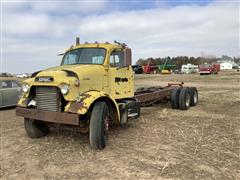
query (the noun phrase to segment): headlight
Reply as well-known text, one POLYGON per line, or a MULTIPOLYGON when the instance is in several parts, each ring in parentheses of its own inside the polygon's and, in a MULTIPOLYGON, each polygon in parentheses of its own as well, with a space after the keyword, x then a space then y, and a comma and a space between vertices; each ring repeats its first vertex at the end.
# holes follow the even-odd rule
POLYGON ((29 91, 30 87, 28 84, 24 83, 22 86, 22 88, 23 92, 27 93, 29 91))
POLYGON ((70 88, 69 85, 65 84, 61 84, 60 87, 61 93, 64 95, 66 95, 68 92, 70 88))

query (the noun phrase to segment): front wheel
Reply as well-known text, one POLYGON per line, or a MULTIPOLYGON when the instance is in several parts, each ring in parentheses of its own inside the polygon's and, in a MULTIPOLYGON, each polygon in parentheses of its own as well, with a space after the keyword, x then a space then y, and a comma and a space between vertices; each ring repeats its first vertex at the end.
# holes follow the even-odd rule
POLYGON ((25 130, 28 136, 32 138, 39 138, 44 136, 48 134, 49 132, 49 128, 45 122, 40 121, 27 118, 24 118, 24 124, 25 130))
POLYGON ((91 148, 95 150, 100 149, 104 149, 105 145, 106 145, 107 133, 109 126, 110 117, 110 112, 108 107, 106 103, 104 102, 96 102, 94 105, 91 115, 90 120, 90 127, 89 136, 90 144, 91 148))

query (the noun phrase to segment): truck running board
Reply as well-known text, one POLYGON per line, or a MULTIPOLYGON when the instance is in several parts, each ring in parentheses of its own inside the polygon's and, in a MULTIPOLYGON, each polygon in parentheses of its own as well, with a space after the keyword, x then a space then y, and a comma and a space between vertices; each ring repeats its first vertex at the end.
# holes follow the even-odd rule
POLYGON ((128 118, 136 118, 140 115, 137 113, 130 113, 132 114, 128 114, 128 118))

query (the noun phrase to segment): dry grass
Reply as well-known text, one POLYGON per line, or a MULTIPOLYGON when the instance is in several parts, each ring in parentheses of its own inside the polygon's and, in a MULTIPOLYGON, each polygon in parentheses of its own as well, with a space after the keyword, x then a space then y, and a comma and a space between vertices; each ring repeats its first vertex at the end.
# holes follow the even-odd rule
POLYGON ((163 85, 167 82, 172 81, 185 81, 187 86, 197 86, 199 90, 199 105, 191 108, 187 111, 172 110, 169 104, 165 105, 161 104, 142 109, 142 115, 139 119, 131 121, 127 129, 114 129, 110 130, 108 144, 105 150, 95 152, 90 150, 88 142, 88 135, 77 134, 77 132, 64 129, 55 129, 46 137, 39 139, 31 139, 26 136, 24 131, 22 118, 15 116, 13 109, 6 109, 1 111, 1 125, 2 131, 1 138, 2 142, 1 149, 1 178, 6 179, 84 179, 183 179, 240 179, 239 165, 240 139, 240 123, 239 108, 240 104, 239 79, 239 74, 235 73, 224 73, 216 76, 182 75, 172 75, 168 76, 154 75, 144 75, 136 76, 136 86, 144 86, 163 85))

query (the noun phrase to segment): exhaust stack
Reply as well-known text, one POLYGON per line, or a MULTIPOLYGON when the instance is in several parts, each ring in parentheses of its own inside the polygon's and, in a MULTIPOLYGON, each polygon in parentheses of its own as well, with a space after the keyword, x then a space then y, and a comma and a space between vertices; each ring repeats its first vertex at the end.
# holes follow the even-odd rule
POLYGON ((80 45, 80 38, 78 37, 76 37, 76 46, 79 45, 80 45))

